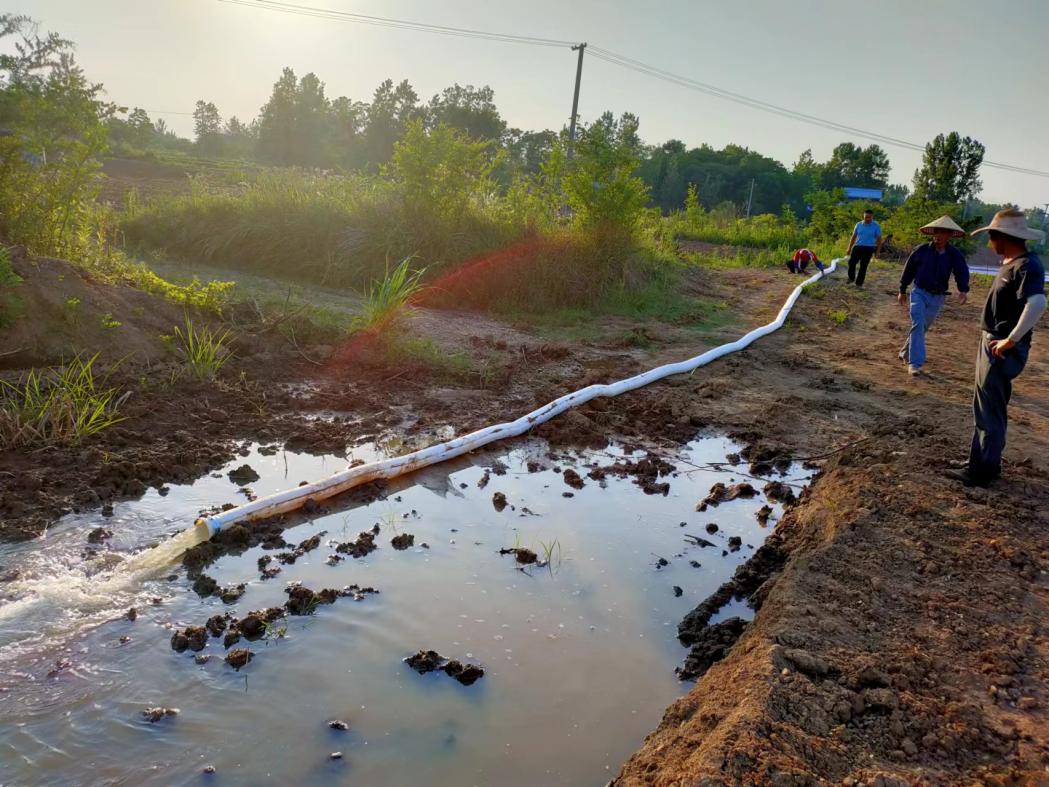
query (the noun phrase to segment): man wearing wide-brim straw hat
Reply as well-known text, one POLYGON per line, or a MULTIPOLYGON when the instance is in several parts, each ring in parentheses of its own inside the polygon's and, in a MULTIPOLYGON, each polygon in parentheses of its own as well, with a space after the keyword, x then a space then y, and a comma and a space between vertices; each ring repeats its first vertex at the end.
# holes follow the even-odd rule
POLYGON ((963 254, 949 242, 951 238, 965 236, 965 231, 946 214, 920 228, 921 233, 932 236, 933 240, 917 247, 908 258, 901 276, 898 299, 901 304, 908 304, 908 288, 913 281, 914 286, 909 298, 911 326, 907 341, 899 353, 900 359, 908 363, 909 374, 919 376, 926 359, 925 335, 945 302, 952 273, 959 292, 958 303, 965 304, 969 288, 969 271, 963 254))
POLYGON ((1001 458, 1006 443, 1007 411, 1013 381, 1024 369, 1030 349, 1033 329, 1046 309, 1045 270, 1037 255, 1026 248, 1026 240, 1044 241, 1045 233, 1027 226, 1023 212, 1015 209, 998 211, 988 226, 975 230, 973 234, 988 231, 990 247, 1004 259, 994 280, 983 311, 981 342, 977 357, 974 402, 974 431, 968 460, 961 469, 949 470, 948 474, 968 486, 985 486, 1001 475, 1001 458))

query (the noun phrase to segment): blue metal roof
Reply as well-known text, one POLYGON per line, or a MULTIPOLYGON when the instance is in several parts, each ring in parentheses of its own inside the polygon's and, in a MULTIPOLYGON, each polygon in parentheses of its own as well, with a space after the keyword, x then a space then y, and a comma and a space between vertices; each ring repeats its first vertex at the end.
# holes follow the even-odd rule
POLYGON ((867 199, 881 201, 883 194, 883 190, 874 188, 846 187, 843 189, 846 199, 867 199))

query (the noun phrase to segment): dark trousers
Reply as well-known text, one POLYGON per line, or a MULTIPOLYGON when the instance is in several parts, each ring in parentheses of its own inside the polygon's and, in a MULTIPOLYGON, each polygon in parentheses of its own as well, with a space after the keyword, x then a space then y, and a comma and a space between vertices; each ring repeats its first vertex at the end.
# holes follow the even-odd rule
POLYGON ((872 246, 860 246, 858 245, 853 247, 848 264, 848 279, 851 284, 854 280, 857 286, 862 286, 865 280, 867 269, 876 248, 872 246), (856 270, 858 262, 859 267, 858 274, 856 270))
POLYGON ((1024 369, 1029 351, 1029 344, 1018 344, 1002 358, 996 358, 991 354, 989 343, 994 337, 984 333, 977 356, 973 405, 974 417, 974 432, 971 446, 968 469, 971 476, 985 481, 1000 475, 1002 454, 1006 443, 1007 420, 1007 406, 1011 396, 1012 382, 1024 369))

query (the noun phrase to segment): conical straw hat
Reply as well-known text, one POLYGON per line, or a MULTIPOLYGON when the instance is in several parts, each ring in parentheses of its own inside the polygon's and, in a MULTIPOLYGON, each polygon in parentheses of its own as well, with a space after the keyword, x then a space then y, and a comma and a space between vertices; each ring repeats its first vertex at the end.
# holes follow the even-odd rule
POLYGON ((934 221, 922 226, 919 231, 924 234, 928 235, 932 235, 935 229, 943 229, 950 230, 953 237, 962 237, 967 233, 948 215, 943 215, 934 221))

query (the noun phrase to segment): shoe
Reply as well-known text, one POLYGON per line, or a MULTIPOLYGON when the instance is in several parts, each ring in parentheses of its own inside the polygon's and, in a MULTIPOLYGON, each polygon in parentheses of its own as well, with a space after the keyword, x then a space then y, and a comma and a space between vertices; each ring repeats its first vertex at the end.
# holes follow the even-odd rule
POLYGON ((987 487, 993 479, 989 478, 976 477, 970 474, 969 469, 950 469, 944 472, 948 478, 959 481, 966 487, 987 487))
POLYGON ((923 374, 920 368, 912 365, 908 365, 908 372, 911 377, 919 377, 923 374))
MULTIPOLYGON (((947 461, 947 467, 951 470, 968 472, 969 463, 967 458, 960 460, 947 461)), ((985 477, 989 480, 998 480, 1001 476, 1001 470, 999 469, 985 474, 985 477)))
POLYGON ((908 362, 908 355, 905 349, 898 352, 898 359, 904 362, 908 362))

